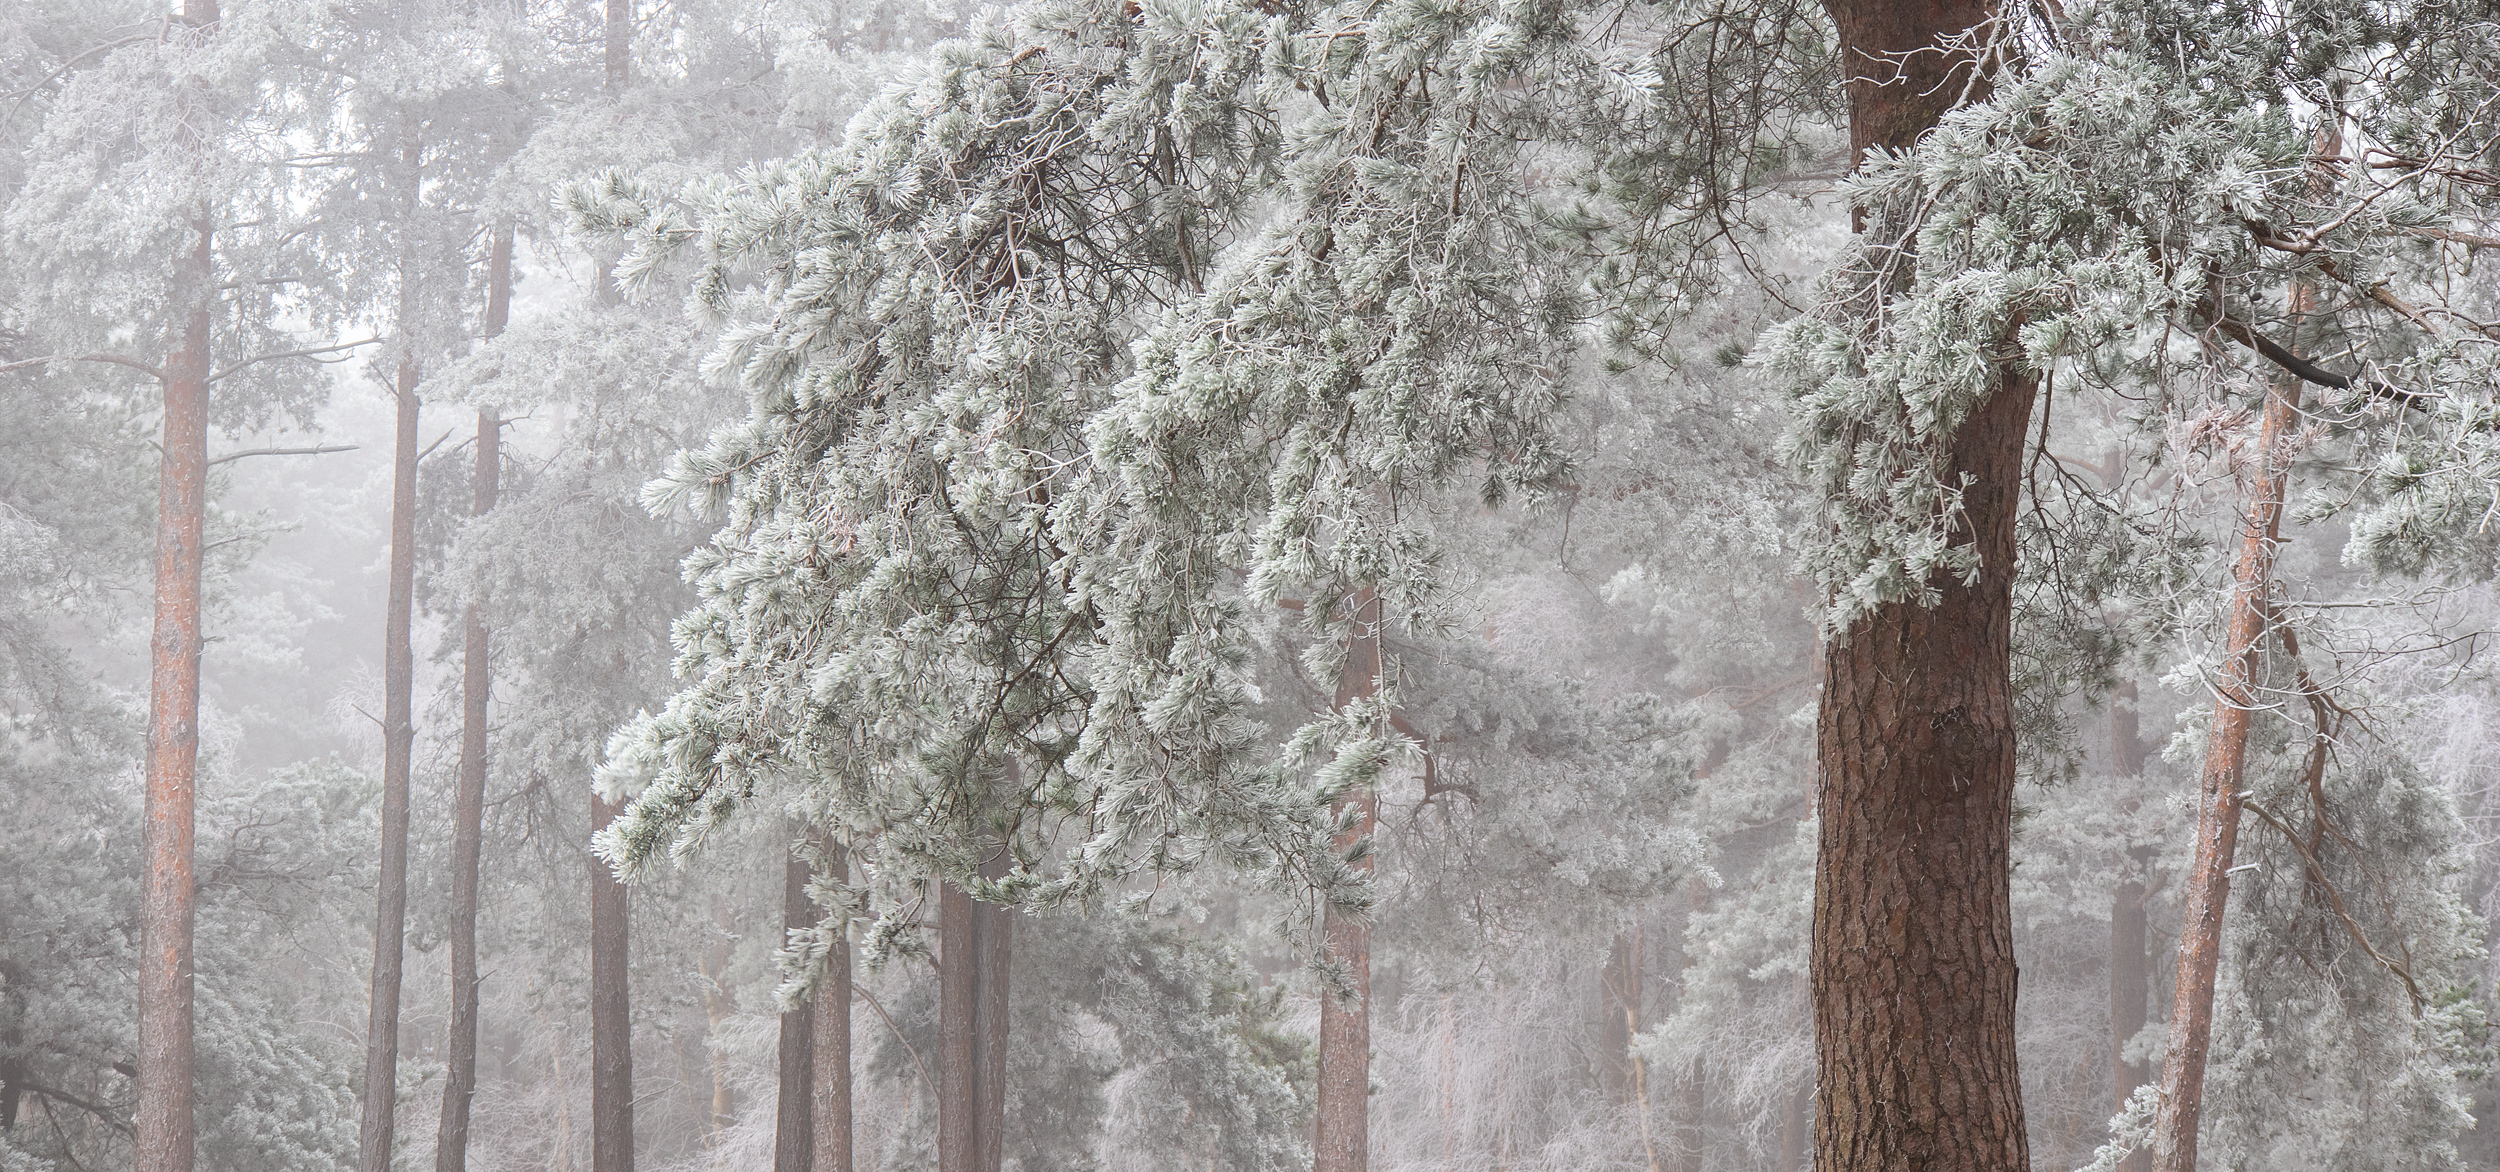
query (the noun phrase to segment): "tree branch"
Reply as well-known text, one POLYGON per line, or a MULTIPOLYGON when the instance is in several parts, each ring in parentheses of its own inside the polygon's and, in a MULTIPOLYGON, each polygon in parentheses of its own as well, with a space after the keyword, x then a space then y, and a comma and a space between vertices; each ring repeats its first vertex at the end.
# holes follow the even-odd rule
POLYGON ((355 445, 322 445, 309 447, 248 449, 209 459, 208 466, 213 466, 250 457, 280 455, 315 455, 358 450, 355 445))
POLYGON ((296 357, 311 357, 372 344, 380 340, 378 336, 353 342, 259 355, 242 360, 214 373, 210 377, 211 382, 223 379, 249 366, 264 362, 296 357))
POLYGON ((102 353, 89 353, 74 355, 55 355, 0 364, 0 373, 8 373, 23 369, 43 366, 55 362, 88 362, 118 365, 141 371, 161 381, 166 377, 161 369, 127 357, 102 353))

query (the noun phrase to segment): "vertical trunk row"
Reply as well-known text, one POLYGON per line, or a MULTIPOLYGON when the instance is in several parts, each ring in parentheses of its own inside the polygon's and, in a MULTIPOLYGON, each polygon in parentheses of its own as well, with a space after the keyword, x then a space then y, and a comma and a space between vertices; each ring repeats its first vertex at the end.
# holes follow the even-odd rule
MULTIPOLYGON (((1323 994, 1320 1004, 1317 1116, 1314 1136, 1315 1172, 1365 1172, 1368 1157, 1369 1023, 1369 922, 1363 914, 1331 905, 1323 913, 1323 949, 1327 961, 1347 968, 1353 994, 1349 1000, 1323 994)), ((1340 710, 1378 694, 1381 668, 1380 628, 1383 610, 1375 589, 1367 586, 1354 595, 1352 632, 1334 703, 1340 710)), ((1377 799, 1369 787, 1342 795, 1335 808, 1341 814, 1351 807, 1356 816, 1335 844, 1341 852, 1351 851, 1375 832, 1377 799)), ((1375 863, 1368 852, 1352 866, 1367 875, 1375 863)))
MULTIPOLYGON (((940 894, 938 1172, 998 1172, 1003 1161, 1005 1085, 1012 925, 1009 911, 976 901, 960 887, 947 882, 940 894)), ((980 873, 987 879, 1004 874, 1007 861, 1003 843, 994 857, 984 861, 980 873)))
MULTIPOLYGON (((847 938, 847 922, 836 920, 837 933, 826 958, 827 968, 811 1006, 813 1073, 812 1172, 852 1172, 851 1039, 852 957, 847 938)), ((846 883, 848 867, 844 847, 828 838, 823 842, 825 874, 834 883, 846 883)), ((826 913, 839 914, 838 909, 825 908, 826 913)))
MULTIPOLYGON (((451 904, 447 931, 451 973, 451 1014, 445 1084, 436 1151, 436 1172, 464 1172, 471 1104, 476 1082, 479 981, 476 948, 483 805, 487 768, 487 726, 491 671, 489 639, 482 599, 471 603, 464 612, 461 752, 453 814, 451 904)), ((473 517, 484 517, 495 508, 500 477, 500 418, 494 407, 479 409, 473 477, 473 517)), ((513 230, 508 224, 496 228, 491 236, 484 335, 490 341, 502 333, 508 321, 513 230)))
MULTIPOLYGON (((2163 1172, 2195 1172, 2202 1090, 2213 1018, 2213 990, 2221 953, 2222 928, 2241 812, 2246 746, 2262 664, 2268 594, 2288 479, 2288 439, 2299 423, 2300 383, 2286 378, 2269 384, 2260 425, 2260 466, 2243 522, 2207 756, 2201 773, 2194 855, 2182 897, 2184 916, 2154 1150, 2155 1166, 2163 1172)), ((2304 291, 2294 292, 2295 321, 2308 309, 2304 291)))
MULTIPOLYGON (((201 598, 206 488, 214 223, 205 210, 193 224, 196 239, 184 276, 196 301, 165 364, 144 821, 134 1154, 135 1172, 191 1172, 194 1151, 193 1030, 194 813, 202 641, 201 598)), ((217 13, 211 0, 190 0, 184 16, 214 22, 217 13)))
MULTIPOLYGON (((814 1112, 814 1005, 812 1000, 780 1014, 777 1050, 777 1092, 773 1172, 810 1172, 813 1166, 814 1112)), ((784 881, 784 940, 790 933, 815 926, 818 918, 806 891, 811 869, 795 846, 786 858, 784 881)))
MULTIPOLYGON (((413 256, 404 250, 399 265, 400 303, 396 317, 401 349, 396 371, 396 408, 390 550, 385 623, 385 691, 383 792, 377 911, 359 1131, 360 1172, 389 1172, 395 1120, 395 1085, 406 912, 406 871, 413 741, 413 657, 411 643, 419 405, 415 338, 418 274, 413 256)), ((401 169, 409 213, 415 211, 422 149, 412 129, 402 148, 401 169)))
MULTIPOLYGON (((1815 1166, 1823 1172, 2021 1172, 2028 1167, 2014 1040, 2016 977, 2010 902, 2010 837, 2015 758, 2010 676, 2011 595, 2021 460, 2035 388, 2033 377, 2011 363, 1999 371, 1997 387, 1951 437, 1946 478, 1966 484, 1960 539, 1971 541, 1981 560, 1975 582, 1940 581, 1937 606, 1890 603, 1861 618, 1826 645, 1818 720, 1819 848, 1810 975, 1818 1054, 1815 1166)), ((1964 96, 1985 97, 1986 83, 1960 34, 1981 29, 1995 14, 1982 0, 1826 0, 1838 32, 1855 151, 1909 148, 1964 96)), ((1872 253, 1898 237, 1898 225, 1864 224, 1872 253)), ((1907 272, 1909 257, 1872 257, 1874 271, 1907 272)), ((1877 302, 1902 290, 1879 286, 1877 302)))

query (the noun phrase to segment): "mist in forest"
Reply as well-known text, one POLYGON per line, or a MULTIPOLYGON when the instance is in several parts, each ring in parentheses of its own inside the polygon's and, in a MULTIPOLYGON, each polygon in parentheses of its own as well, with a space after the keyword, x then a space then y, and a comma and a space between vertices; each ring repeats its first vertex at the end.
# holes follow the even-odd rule
POLYGON ((932 1172, 1934 1172, 2499 1168, 2500 593, 2500 13, 2487 4, 1650 0, 8 0, 0 12, 0 718, 0 1171, 932 1172))

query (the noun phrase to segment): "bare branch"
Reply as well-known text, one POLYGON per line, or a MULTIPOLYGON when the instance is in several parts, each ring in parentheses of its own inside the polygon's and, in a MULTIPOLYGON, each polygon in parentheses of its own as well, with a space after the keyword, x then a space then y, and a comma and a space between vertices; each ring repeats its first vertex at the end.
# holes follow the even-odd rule
POLYGON ((355 445, 321 445, 308 447, 250 449, 231 453, 211 459, 208 463, 212 466, 255 456, 291 455, 315 455, 358 450, 355 445))
POLYGON ((0 373, 7 373, 23 369, 43 366, 55 362, 86 362, 118 365, 141 371, 161 381, 166 377, 161 369, 127 357, 102 353, 89 353, 76 355, 55 355, 0 364, 0 373))

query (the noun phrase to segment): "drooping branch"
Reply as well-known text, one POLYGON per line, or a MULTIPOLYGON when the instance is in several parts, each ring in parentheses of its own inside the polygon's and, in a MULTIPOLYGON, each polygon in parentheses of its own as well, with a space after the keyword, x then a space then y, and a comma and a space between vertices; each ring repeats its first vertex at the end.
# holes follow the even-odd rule
POLYGON ((23 369, 39 367, 55 362, 86 362, 118 365, 141 371, 161 381, 165 376, 163 370, 135 359, 104 353, 87 353, 74 355, 54 355, 5 363, 0 363, 0 373, 8 373, 23 369))
POLYGON ((2327 898, 2331 909, 2346 928, 2350 936, 2367 955, 2400 979, 2407 989, 2414 1012, 2418 1015, 2425 1005, 2425 999, 2408 967, 2378 951, 2347 910, 2339 892, 2328 878, 2310 848, 2289 825, 2254 800, 2243 799, 2242 805, 2280 833, 2301 857, 2309 877, 2327 898))
POLYGON ((2397 387, 2379 380, 2347 376, 2327 370, 2301 357, 2225 312, 2217 292, 2200 307, 2214 330, 2240 343, 2300 380, 2324 388, 2358 392, 2370 398, 2397 403, 2411 409, 2422 410, 2437 397, 2397 387))

